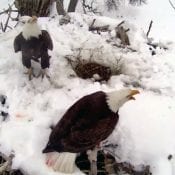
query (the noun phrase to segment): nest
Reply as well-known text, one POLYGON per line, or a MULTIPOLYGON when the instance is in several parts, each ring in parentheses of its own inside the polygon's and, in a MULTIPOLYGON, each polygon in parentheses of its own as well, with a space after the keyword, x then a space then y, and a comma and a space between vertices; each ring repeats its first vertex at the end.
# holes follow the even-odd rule
POLYGON ((97 81, 102 81, 106 80, 105 81, 109 80, 112 74, 110 67, 105 66, 95 62, 83 63, 80 62, 73 68, 77 75, 78 76, 84 79, 93 78, 97 81))

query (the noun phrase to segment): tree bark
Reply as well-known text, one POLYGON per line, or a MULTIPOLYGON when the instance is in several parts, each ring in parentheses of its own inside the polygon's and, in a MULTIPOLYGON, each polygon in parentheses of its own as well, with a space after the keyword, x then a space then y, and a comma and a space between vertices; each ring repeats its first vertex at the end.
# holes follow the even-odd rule
POLYGON ((51 5, 53 1, 51 0, 15 0, 15 7, 18 9, 21 16, 25 15, 32 16, 44 17, 49 15, 50 11, 50 5, 51 5))
POLYGON ((71 0, 68 7, 68 12, 75 12, 76 7, 78 2, 78 0, 71 0))
POLYGON ((56 0, 56 5, 57 11, 59 15, 66 15, 66 11, 64 9, 63 1, 65 0, 56 0))

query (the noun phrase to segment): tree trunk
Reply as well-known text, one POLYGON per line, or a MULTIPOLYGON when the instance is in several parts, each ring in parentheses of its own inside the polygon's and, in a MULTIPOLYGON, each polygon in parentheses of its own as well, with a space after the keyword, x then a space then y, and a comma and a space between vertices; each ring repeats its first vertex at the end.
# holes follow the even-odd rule
POLYGON ((51 5, 53 1, 51 0, 15 0, 15 7, 18 9, 21 16, 25 15, 32 16, 44 17, 49 15, 50 11, 50 5, 51 5))
POLYGON ((76 7, 78 2, 78 0, 70 0, 69 7, 68 8, 68 12, 75 12, 76 7))
POLYGON ((65 0, 56 0, 56 5, 57 11, 59 15, 66 15, 66 11, 65 13, 63 2, 65 0))

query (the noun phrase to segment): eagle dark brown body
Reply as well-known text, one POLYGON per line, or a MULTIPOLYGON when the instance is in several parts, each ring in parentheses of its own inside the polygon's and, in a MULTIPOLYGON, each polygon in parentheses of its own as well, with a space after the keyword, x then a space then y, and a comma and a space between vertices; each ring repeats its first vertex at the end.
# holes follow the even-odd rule
POLYGON ((14 43, 14 48, 15 52, 21 51, 22 53, 22 62, 25 67, 30 68, 31 68, 31 60, 39 61, 38 60, 40 57, 41 59, 41 67, 42 69, 49 68, 49 61, 50 57, 48 54, 48 49, 52 50, 53 48, 53 44, 49 34, 46 30, 41 30, 41 35, 40 35, 37 37, 31 37, 31 38, 26 40, 23 36, 22 33, 22 32, 15 38, 14 43))
POLYGON ((113 131, 119 119, 118 112, 114 113, 109 108, 106 101, 106 95, 103 91, 98 91, 98 92, 85 96, 79 100, 72 106, 68 110, 63 116, 62 118, 55 127, 52 132, 50 136, 48 144, 43 151, 45 153, 54 151, 61 152, 68 152, 77 153, 85 151, 89 149, 92 149, 102 141, 106 139, 113 131))

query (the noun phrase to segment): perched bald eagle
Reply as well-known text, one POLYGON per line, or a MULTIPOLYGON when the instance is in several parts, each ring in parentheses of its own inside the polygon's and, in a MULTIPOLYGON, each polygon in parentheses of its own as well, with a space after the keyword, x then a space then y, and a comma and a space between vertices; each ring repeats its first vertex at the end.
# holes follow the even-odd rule
POLYGON ((91 163, 96 162, 97 151, 97 147, 101 141, 105 140, 113 131, 119 119, 119 115, 118 112, 120 107, 127 101, 136 99, 132 97, 140 92, 137 90, 132 90, 126 89, 107 93, 102 91, 99 91, 83 97, 70 107, 57 124, 52 131, 50 135, 48 143, 44 149, 42 153, 51 153, 47 155, 47 159, 46 163, 50 166, 52 166, 55 171, 59 171, 67 173, 71 173, 74 171, 76 154, 82 152, 87 151, 89 159, 91 163))
POLYGON ((46 30, 41 30, 38 24, 37 23, 37 17, 35 16, 32 17, 30 17, 25 24, 23 30, 20 34, 15 37, 14 44, 14 48, 15 52, 21 51, 22 53, 22 62, 24 66, 28 69, 29 79, 30 81, 33 74, 31 64, 31 60, 33 60, 39 62, 39 60, 37 59, 41 58, 41 69, 42 67, 41 73, 43 78, 46 73, 44 69, 49 68, 49 61, 50 57, 48 54, 48 49, 51 50, 53 49, 53 43, 51 38, 49 34, 46 30))

